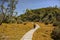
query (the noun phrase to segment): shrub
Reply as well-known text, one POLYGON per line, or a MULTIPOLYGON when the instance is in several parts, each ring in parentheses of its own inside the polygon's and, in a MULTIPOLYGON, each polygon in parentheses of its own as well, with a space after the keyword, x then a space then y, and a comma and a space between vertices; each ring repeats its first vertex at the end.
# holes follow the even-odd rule
POLYGON ((55 22, 54 21, 53 26, 59 26, 60 24, 60 22, 55 22))
POLYGON ((3 22, 0 22, 0 26, 2 23, 3 22))
POLYGON ((27 23, 24 23, 25 26, 27 23))
POLYGON ((57 23, 53 23, 53 26, 57 26, 57 23))
POLYGON ((2 24, 2 20, 0 18, 0 26, 2 24))
POLYGON ((51 39, 52 38, 55 40, 60 40, 60 27, 54 27, 56 28, 52 31, 51 35, 51 39))
POLYGON ((44 22, 46 26, 47 25, 50 24, 46 21, 44 22))
POLYGON ((24 22, 21 20, 17 20, 17 24, 22 24, 24 22))
POLYGON ((46 25, 48 25, 47 21, 45 24, 46 25))

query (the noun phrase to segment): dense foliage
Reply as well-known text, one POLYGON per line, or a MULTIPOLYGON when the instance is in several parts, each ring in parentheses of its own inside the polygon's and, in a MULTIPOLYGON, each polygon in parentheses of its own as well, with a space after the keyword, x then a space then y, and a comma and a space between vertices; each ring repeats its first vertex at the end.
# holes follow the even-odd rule
POLYGON ((26 14, 23 14, 19 16, 22 21, 29 21, 42 22, 53 23, 57 21, 57 19, 60 21, 59 17, 60 18, 59 16, 58 18, 58 14, 60 16, 60 10, 59 8, 49 7, 47 8, 43 8, 39 9, 29 10, 27 9, 25 13, 26 14))

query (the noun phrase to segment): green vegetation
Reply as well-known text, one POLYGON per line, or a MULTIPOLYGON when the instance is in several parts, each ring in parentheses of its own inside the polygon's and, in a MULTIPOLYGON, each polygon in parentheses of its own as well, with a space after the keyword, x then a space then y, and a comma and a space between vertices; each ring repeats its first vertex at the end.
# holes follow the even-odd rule
POLYGON ((25 13, 26 14, 23 14, 19 16, 18 16, 20 20, 24 21, 22 22, 27 21, 38 22, 51 23, 55 23, 58 19, 60 21, 59 17, 57 16, 60 15, 60 9, 58 8, 53 7, 49 7, 47 8, 43 8, 39 9, 29 10, 27 9, 25 13))

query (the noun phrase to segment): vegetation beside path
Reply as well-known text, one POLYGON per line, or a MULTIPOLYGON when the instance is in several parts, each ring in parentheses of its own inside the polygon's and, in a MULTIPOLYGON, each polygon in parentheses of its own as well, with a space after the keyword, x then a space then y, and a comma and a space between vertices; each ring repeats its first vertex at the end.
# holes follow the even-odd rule
MULTIPOLYGON (((26 32, 27 32, 33 28, 33 23, 31 22, 25 22, 27 23, 17 24, 7 24, 3 23, 0 27, 0 39, 3 40, 5 39, 10 40, 20 40, 26 32)), ((52 24, 46 25, 44 23, 34 22, 41 26, 41 29, 39 29, 35 32, 33 36, 33 40, 36 40, 34 39, 39 40, 41 40, 39 39, 43 40, 47 38, 49 38, 46 40, 51 39, 52 40, 50 36, 50 34, 53 28, 52 24), (46 36, 46 37, 45 38, 45 36, 46 36)))

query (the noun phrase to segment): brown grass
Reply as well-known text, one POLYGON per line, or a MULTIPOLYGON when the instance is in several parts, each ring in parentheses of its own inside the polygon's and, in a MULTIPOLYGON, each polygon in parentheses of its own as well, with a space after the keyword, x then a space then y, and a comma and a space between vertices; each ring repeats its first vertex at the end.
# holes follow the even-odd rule
POLYGON ((52 31, 54 27, 53 28, 52 24, 50 24, 46 25, 42 23, 38 23, 41 27, 35 32, 33 36, 33 40, 53 40, 50 35, 50 34, 52 31))
MULTIPOLYGON (((10 40, 20 40, 21 38, 25 33, 33 28, 33 24, 30 22, 26 22, 28 23, 18 24, 4 24, 4 22, 1 26, 0 24, 0 40, 5 40, 3 39, 10 40)), ((42 23, 37 23, 42 27, 38 29, 34 34, 32 39, 35 40, 53 40, 50 38, 50 34, 53 28, 53 26, 51 24, 47 25, 46 25, 42 23)))
POLYGON ((23 22, 23 24, 4 24, 0 26, 0 40, 5 40, 3 39, 10 40, 20 40, 23 35, 28 31, 31 29, 32 29, 33 25, 32 24, 28 22, 25 26, 23 22), (7 35, 9 37, 6 37, 7 35), (3 37, 4 35, 5 37, 3 37))

